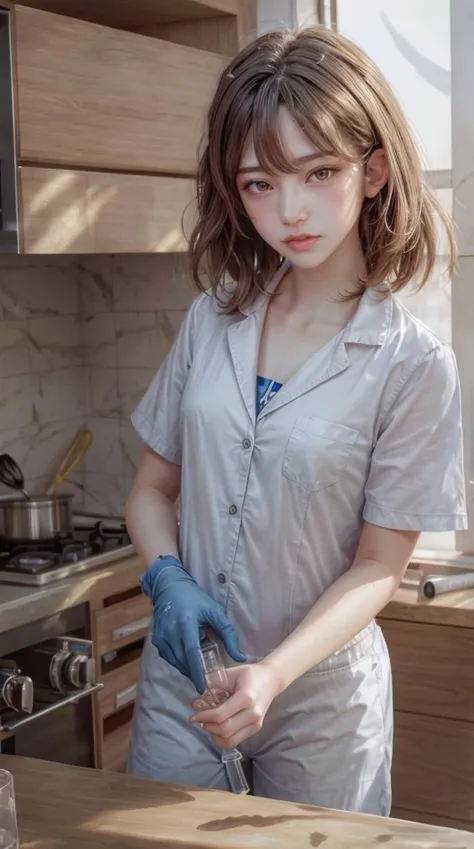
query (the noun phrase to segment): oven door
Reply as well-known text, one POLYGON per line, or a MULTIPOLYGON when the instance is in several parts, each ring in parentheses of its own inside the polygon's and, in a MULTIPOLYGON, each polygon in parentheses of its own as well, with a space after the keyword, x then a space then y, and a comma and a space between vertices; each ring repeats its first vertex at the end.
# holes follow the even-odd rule
POLYGON ((95 766, 92 703, 92 694, 102 688, 103 684, 96 684, 88 689, 64 698, 29 715, 22 714, 16 719, 4 723, 3 732, 10 733, 0 744, 0 753, 13 754, 31 758, 37 758, 67 764, 90 767, 95 766))
POLYGON ((1 645, 5 657, 34 682, 33 710, 31 714, 3 708, 0 712, 0 752, 80 766, 94 766, 93 695, 103 687, 103 683, 96 683, 94 669, 86 663, 79 667, 72 659, 93 657, 93 647, 89 637, 88 609, 86 605, 80 605, 1 635, 1 645), (51 686, 50 672, 55 669, 54 686, 51 686), (59 667, 56 662, 62 656, 65 665, 59 667), (59 646, 60 656, 55 652, 59 646), (61 676, 68 670, 65 679, 61 676))

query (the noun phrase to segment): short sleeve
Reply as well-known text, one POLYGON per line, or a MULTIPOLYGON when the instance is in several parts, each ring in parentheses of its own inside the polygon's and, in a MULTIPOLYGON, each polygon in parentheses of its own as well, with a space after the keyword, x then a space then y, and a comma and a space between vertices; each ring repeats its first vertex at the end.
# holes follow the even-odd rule
POLYGON ((204 300, 209 297, 204 294, 196 299, 186 314, 171 350, 161 366, 141 401, 131 416, 133 426, 142 439, 155 451, 166 459, 177 464, 181 464, 180 425, 181 400, 192 361, 199 313, 204 300))
POLYGON ((440 531, 463 530, 467 527, 463 457, 461 408, 459 380, 454 354, 449 346, 441 345, 430 352, 407 379, 384 418, 372 456, 365 494, 364 521, 391 529, 435 532, 440 531))

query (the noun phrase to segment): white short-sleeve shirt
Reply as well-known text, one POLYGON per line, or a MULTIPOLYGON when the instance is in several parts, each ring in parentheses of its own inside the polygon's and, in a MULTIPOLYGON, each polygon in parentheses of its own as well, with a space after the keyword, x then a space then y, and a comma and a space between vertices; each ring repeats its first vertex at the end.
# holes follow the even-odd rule
POLYGON ((290 634, 326 589, 352 565, 363 520, 388 528, 421 531, 442 531, 466 529, 460 391, 454 354, 386 291, 367 290, 352 321, 332 340, 310 358, 257 415, 256 388, 258 349, 269 296, 261 296, 251 308, 235 316, 223 316, 214 298, 202 294, 191 307, 172 350, 133 415, 133 424, 146 443, 165 458, 181 465, 180 550, 183 563, 203 589, 223 605, 241 635, 242 647, 251 661, 264 656, 290 634))

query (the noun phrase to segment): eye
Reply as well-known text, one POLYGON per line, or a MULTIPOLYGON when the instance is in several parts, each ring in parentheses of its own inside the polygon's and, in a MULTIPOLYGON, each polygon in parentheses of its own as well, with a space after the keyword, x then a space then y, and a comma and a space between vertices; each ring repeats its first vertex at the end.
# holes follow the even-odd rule
POLYGON ((247 183, 243 186, 243 190, 253 194, 257 194, 262 193, 272 188, 266 181, 262 180, 255 180, 247 183))
POLYGON ((328 167, 323 167, 325 168, 320 168, 313 172, 309 177, 310 181, 315 181, 322 182, 326 181, 335 173, 337 169, 328 167))

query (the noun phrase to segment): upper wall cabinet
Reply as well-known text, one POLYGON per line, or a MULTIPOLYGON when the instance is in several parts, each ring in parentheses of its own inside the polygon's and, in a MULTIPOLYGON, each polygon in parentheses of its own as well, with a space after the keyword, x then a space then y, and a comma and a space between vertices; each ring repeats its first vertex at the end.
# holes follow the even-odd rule
POLYGON ((133 0, 32 0, 22 5, 0 1, 4 11, 3 43, 7 17, 13 72, 10 147, 6 130, 9 109, 1 108, 0 147, 2 173, 11 161, 9 197, 2 197, 2 229, 0 233, 0 250, 34 253, 120 252, 181 250, 187 247, 179 222, 193 196, 198 144, 203 132, 206 111, 227 56, 234 52, 251 31, 254 5, 247 0, 133 0))
POLYGON ((196 166, 196 151, 203 128, 205 112, 224 61, 221 57, 205 51, 19 6, 16 11, 16 49, 19 156, 22 160, 93 168, 194 174, 196 166))

